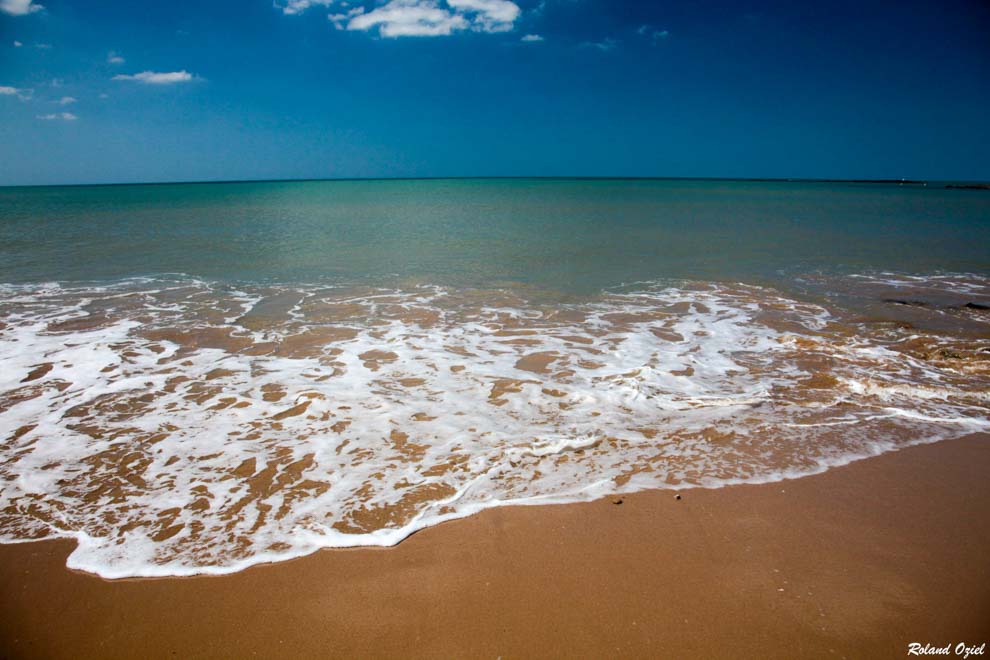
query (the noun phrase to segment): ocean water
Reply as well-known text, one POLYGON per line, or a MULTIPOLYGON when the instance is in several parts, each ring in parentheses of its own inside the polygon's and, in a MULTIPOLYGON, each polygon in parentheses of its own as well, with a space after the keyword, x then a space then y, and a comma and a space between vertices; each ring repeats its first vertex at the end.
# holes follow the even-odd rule
POLYGON ((501 283, 525 284, 556 291, 592 295, 621 283, 671 278, 777 284, 793 270, 929 272, 987 272, 990 237, 990 205, 986 191, 872 185, 682 181, 564 180, 400 180, 0 189, 0 282, 103 281, 176 272, 214 281, 261 281, 390 285, 409 282, 486 288, 501 283))
POLYGON ((990 430, 990 193, 900 185, 652 180, 430 180, 248 183, 0 189, 0 542, 66 537, 79 541, 69 565, 108 577, 226 573, 331 547, 395 544, 418 529, 494 506, 578 501, 642 489, 708 487, 796 478, 898 448, 990 430))

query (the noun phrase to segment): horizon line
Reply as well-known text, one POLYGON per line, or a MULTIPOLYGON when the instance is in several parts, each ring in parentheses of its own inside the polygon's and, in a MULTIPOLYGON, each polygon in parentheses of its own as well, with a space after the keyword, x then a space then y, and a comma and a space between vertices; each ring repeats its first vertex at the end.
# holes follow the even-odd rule
POLYGON ((406 176, 384 177, 322 177, 191 180, 122 182, 17 184, 2 184, 0 189, 15 188, 113 187, 120 186, 216 185, 275 183, 363 182, 473 180, 616 181, 684 181, 739 182, 817 183, 834 183, 927 186, 931 184, 960 184, 965 186, 984 187, 990 186, 990 181, 953 179, 865 178, 773 177, 714 177, 692 176, 609 176, 555 175, 530 176, 520 175, 470 175, 466 176, 406 176))

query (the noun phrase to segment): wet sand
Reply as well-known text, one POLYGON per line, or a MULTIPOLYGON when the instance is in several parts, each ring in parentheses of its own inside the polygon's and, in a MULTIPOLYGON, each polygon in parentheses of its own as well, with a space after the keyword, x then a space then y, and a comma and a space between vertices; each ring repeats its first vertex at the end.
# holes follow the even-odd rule
POLYGON ((982 435, 904 450, 796 481, 683 492, 679 502, 671 491, 655 491, 583 504, 495 509, 418 533, 393 549, 326 550, 299 560, 253 568, 230 577, 108 581, 64 568, 72 543, 62 541, 0 546, 0 656, 7 658, 440 656, 475 657, 905 657, 909 642, 979 644, 990 640, 990 438, 982 435))

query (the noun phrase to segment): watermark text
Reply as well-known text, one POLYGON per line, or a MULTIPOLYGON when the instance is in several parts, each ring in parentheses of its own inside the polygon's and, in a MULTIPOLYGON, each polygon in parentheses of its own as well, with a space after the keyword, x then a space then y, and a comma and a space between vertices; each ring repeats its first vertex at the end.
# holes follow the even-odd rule
POLYGON ((921 656, 953 656, 967 658, 984 655, 986 647, 986 643, 979 645, 968 645, 964 642, 960 642, 956 644, 951 643, 944 646, 914 642, 908 645, 908 655, 921 656))

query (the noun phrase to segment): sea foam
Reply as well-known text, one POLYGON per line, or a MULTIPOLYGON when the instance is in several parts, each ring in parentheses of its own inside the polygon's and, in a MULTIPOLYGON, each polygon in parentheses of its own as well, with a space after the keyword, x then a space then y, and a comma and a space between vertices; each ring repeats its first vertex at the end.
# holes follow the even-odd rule
POLYGON ((251 565, 304 555, 321 548, 395 544, 421 528, 500 505, 572 502, 652 488, 715 487, 799 477, 898 448, 989 429, 987 339, 967 338, 970 359, 933 360, 923 351, 957 339, 867 322, 760 287, 706 283, 654 284, 566 304, 534 302, 518 291, 461 291, 420 285, 393 290, 298 286, 227 285, 184 278, 159 278, 96 286, 6 286, 0 292, 0 538, 7 543, 60 536, 79 541, 68 565, 109 578, 230 573, 251 565))

